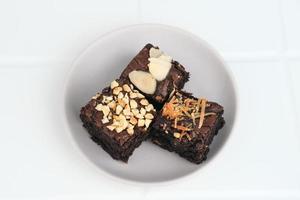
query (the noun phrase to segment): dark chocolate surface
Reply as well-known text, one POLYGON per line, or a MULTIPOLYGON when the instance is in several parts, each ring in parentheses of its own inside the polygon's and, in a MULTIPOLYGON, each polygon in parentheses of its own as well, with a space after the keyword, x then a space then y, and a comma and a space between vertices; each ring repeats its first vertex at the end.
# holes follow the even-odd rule
MULTIPOLYGON (((166 78, 162 81, 158 81, 157 83, 157 87, 155 92, 153 95, 145 94, 144 95, 149 98, 150 98, 155 102, 161 104, 166 101, 169 96, 169 94, 173 91, 174 87, 178 89, 182 89, 184 85, 188 80, 189 78, 189 74, 181 64, 180 64, 176 61, 172 61, 172 66, 166 78)), ((153 47, 155 47, 151 44, 147 44, 133 59, 124 70, 121 75, 119 79, 128 79, 128 75, 131 71, 136 70, 144 71, 149 72, 148 66, 149 50, 153 47)))
MULTIPOLYGON (((179 138, 175 138, 173 134, 180 131, 173 126, 173 120, 168 119, 162 115, 162 110, 158 115, 152 127, 151 134, 152 141, 159 146, 170 151, 173 151, 177 153, 181 156, 194 163, 198 164, 205 160, 209 149, 209 145, 212 141, 214 136, 218 133, 218 130, 222 128, 225 122, 222 116, 224 111, 222 106, 214 102, 207 102, 206 113, 215 113, 215 115, 210 115, 205 117, 202 127, 198 129, 198 124, 195 125, 191 131, 188 131, 190 138, 186 137, 179 138)), ((190 95, 182 92, 186 98, 195 98, 190 95)), ((189 119, 186 120, 190 123, 189 119)))
MULTIPOLYGON (((144 127, 134 126, 134 134, 130 135, 125 129, 119 133, 114 130, 112 131, 106 127, 111 124, 111 122, 107 124, 102 123, 103 116, 102 112, 95 109, 96 105, 102 102, 103 96, 108 96, 112 95, 113 90, 109 87, 103 89, 102 93, 95 99, 91 99, 81 110, 80 117, 83 122, 83 125, 87 130, 91 136, 92 139, 97 143, 115 159, 121 160, 126 162, 136 147, 140 145, 142 141, 146 139, 149 134, 149 127, 147 131, 144 127)), ((151 110, 151 114, 155 116, 155 112, 151 110)))

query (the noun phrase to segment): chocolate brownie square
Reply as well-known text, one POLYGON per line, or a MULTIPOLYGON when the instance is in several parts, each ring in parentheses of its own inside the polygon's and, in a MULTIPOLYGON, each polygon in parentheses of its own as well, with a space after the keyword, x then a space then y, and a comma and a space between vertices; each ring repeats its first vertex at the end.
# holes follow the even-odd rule
POLYGON ((150 100, 159 105, 162 105, 168 98, 171 92, 175 89, 182 89, 184 85, 189 79, 189 74, 182 65, 175 61, 169 56, 165 54, 157 47, 155 47, 151 44, 147 44, 132 60, 124 70, 121 75, 119 79, 129 79, 134 86, 141 92, 150 100))
POLYGON ((97 143, 108 153, 115 159, 127 162, 130 156, 133 152, 141 143, 141 142, 147 138, 151 124, 156 112, 152 104, 150 104, 140 92, 134 89, 132 84, 117 80, 112 82, 110 87, 103 89, 102 94, 99 93, 90 100, 81 110, 80 117, 84 126, 90 134, 92 139, 97 143))
POLYGON ((151 134, 152 141, 159 146, 172 152, 174 151, 182 157, 194 163, 198 164, 205 160, 209 150, 209 146, 211 143, 218 130, 222 128, 225 122, 222 116, 224 111, 222 106, 214 102, 209 102, 204 99, 198 99, 189 94, 184 92, 176 91, 164 105, 154 122, 152 127, 151 134))

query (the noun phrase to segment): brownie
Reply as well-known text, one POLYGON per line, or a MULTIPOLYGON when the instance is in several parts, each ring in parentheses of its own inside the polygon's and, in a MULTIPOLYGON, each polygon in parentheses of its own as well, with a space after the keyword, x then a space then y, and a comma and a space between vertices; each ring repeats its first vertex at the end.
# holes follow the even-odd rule
POLYGON ((140 92, 134 89, 133 85, 125 81, 117 80, 112 82, 110 87, 104 88, 101 94, 97 93, 81 110, 80 115, 83 125, 87 130, 93 140, 115 159, 127 162, 130 156, 133 152, 149 134, 149 130, 152 122, 156 114, 156 112, 152 104, 148 102, 140 92))
POLYGON ((162 105, 168 98, 171 92, 175 89, 182 89, 184 85, 189 79, 189 74, 182 65, 175 61, 169 56, 165 54, 157 47, 155 47, 151 44, 147 44, 131 61, 121 74, 120 79, 129 79, 138 90, 146 96, 149 100, 155 104, 162 105))
POLYGON ((197 99, 188 93, 180 91, 176 91, 164 105, 154 122, 151 131, 152 142, 163 148, 172 152, 174 151, 182 157, 194 163, 199 164, 206 159, 209 149, 209 147, 214 137, 223 126, 225 122, 222 116, 224 111, 222 106, 214 102, 210 102, 204 99, 197 99))

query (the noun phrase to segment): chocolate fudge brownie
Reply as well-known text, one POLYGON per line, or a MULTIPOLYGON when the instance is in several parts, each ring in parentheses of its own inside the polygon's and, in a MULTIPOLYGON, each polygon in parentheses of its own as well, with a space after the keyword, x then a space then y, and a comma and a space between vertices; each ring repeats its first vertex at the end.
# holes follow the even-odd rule
POLYGON ((145 98, 139 91, 135 90, 132 84, 117 80, 112 82, 110 87, 104 88, 101 94, 99 93, 90 100, 87 105, 81 109, 80 117, 83 122, 83 126, 87 129, 93 140, 101 146, 108 153, 115 159, 127 162, 134 149, 138 147, 141 143, 141 142, 147 138, 151 124, 156 114, 155 108, 145 98))
POLYGON ((152 142, 167 150, 178 153, 182 157, 194 163, 199 164, 206 159, 209 150, 209 146, 212 141, 214 136, 217 134, 218 130, 222 128, 225 122, 222 116, 224 111, 222 106, 214 102, 209 102, 204 99, 198 99, 187 93, 178 91, 174 91, 174 95, 170 96, 170 98, 164 105, 154 122, 152 127, 151 134, 152 142))
POLYGON ((151 44, 147 44, 133 59, 124 70, 121 74, 120 79, 129 79, 133 85, 149 99, 155 103, 162 105, 168 98, 170 93, 175 89, 182 89, 184 85, 189 79, 189 74, 182 65, 175 61, 169 56, 165 54, 157 47, 155 47, 151 44))

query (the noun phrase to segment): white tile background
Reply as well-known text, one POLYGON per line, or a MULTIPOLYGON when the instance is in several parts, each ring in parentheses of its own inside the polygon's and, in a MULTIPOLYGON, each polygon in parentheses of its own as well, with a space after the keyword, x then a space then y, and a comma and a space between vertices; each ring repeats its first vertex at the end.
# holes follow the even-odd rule
POLYGON ((26 0, 12 0, 0 2, 0 89, 1 93, 0 116, 1 125, 0 158, 0 199, 60 199, 141 198, 181 199, 186 197, 202 197, 210 199, 300 199, 300 137, 298 125, 300 121, 300 0, 250 0, 246 1, 230 0, 224 1, 206 0, 202 1, 192 0, 130 0, 126 1, 116 0, 105 1, 95 0, 26 0), (197 179, 197 173, 193 179, 184 179, 178 182, 156 185, 129 184, 117 181, 100 172, 96 175, 92 171, 98 170, 77 152, 64 130, 62 123, 57 116, 58 110, 49 110, 48 106, 59 102, 56 93, 58 88, 62 87, 71 62, 83 49, 100 35, 117 27, 137 23, 160 23, 177 26, 192 32, 211 43, 226 59, 237 80, 240 92, 241 108, 241 118, 229 143, 224 148, 224 157, 216 160, 212 166, 203 170, 201 175, 205 176, 205 170, 214 172, 215 177, 211 177, 212 182, 204 183, 197 179), (238 164, 243 162, 244 169, 238 164), (225 160, 228 165, 222 166, 225 160))

